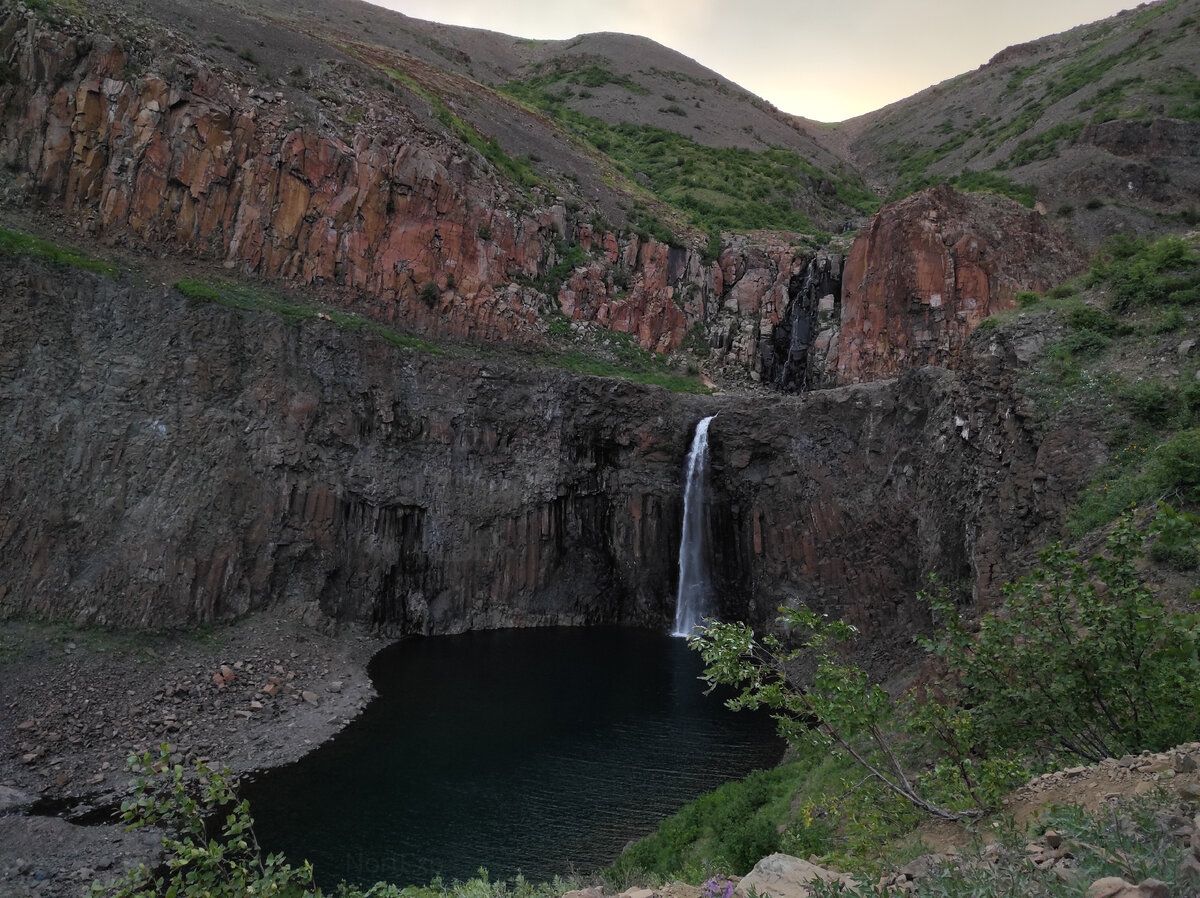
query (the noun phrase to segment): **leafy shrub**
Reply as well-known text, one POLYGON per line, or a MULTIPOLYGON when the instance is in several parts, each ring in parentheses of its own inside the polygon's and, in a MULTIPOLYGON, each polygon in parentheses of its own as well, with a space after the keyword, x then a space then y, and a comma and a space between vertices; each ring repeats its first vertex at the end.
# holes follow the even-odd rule
POLYGON ((241 898, 248 895, 296 896, 316 893, 310 864, 294 869, 278 855, 263 856, 254 836, 248 801, 238 801, 228 770, 214 770, 197 762, 194 783, 187 778, 184 766, 170 764, 170 745, 162 745, 157 759, 148 753, 129 759, 129 766, 136 774, 135 797, 122 803, 122 819, 131 828, 158 826, 165 829, 162 842, 166 858, 165 870, 153 871, 143 865, 106 884, 93 883, 91 893, 94 898, 145 898, 152 895, 168 895, 183 898, 241 898))
POLYGON ((436 282, 430 281, 424 284, 419 293, 419 297, 426 306, 431 309, 436 306, 441 296, 441 292, 436 282))
POLYGON ((1173 305, 1153 324, 1152 331, 1157 334, 1162 334, 1174 332, 1184 327, 1186 323, 1186 319, 1179 305, 1173 305))
POLYGON ((1159 381, 1145 380, 1136 383, 1120 391, 1118 397, 1126 406, 1135 418, 1153 427, 1160 428, 1165 427, 1173 421, 1179 409, 1179 397, 1175 390, 1159 381))
POLYGON ((1045 295, 1047 299, 1064 299, 1077 294, 1080 291, 1078 285, 1074 282, 1069 282, 1057 285, 1049 289, 1045 295))
POLYGON ((1169 611, 1139 578, 1134 564, 1145 536, 1126 514, 1111 532, 1106 553, 1083 562, 1057 544, 1042 551, 1038 569, 1006 588, 1003 608, 984 617, 976 633, 968 632, 953 605, 942 597, 928 597, 942 625, 941 636, 929 645, 958 676, 952 690, 958 706, 970 709, 978 740, 991 753, 1010 750, 1051 755, 1063 752, 1093 762, 1145 749, 1161 750, 1196 738, 1197 723, 1192 710, 1200 699, 1200 666, 1197 661, 1197 623, 1169 611))
POLYGON ((1150 528, 1151 545, 1149 554, 1152 559, 1181 571, 1194 570, 1200 563, 1200 516, 1176 511, 1169 505, 1160 502, 1157 515, 1150 528))
POLYGON ((1111 306, 1114 311, 1123 312, 1134 308, 1164 303, 1190 304, 1200 300, 1200 261, 1188 242, 1178 236, 1168 236, 1152 243, 1125 235, 1118 235, 1107 242, 1103 251, 1094 261, 1088 276, 1090 285, 1107 284, 1112 292, 1111 306))
POLYGON ((1033 305, 1041 301, 1041 295, 1033 291, 1024 290, 1016 292, 1014 299, 1018 305, 1023 307, 1033 305))
POLYGON ((1093 357, 1103 352, 1111 343, 1111 339, 1105 335, 1089 329, 1081 329, 1070 332, 1060 344, 1064 350, 1072 356, 1081 358, 1093 357))
POLYGON ((1085 305, 1080 305, 1070 310, 1067 314, 1067 322, 1072 329, 1084 329, 1108 336, 1114 336, 1126 330, 1125 326, 1114 317, 1097 308, 1085 305))
POLYGON ((627 848, 605 873, 605 878, 615 883, 627 883, 640 876, 668 877, 685 871, 688 878, 697 881, 704 876, 703 858, 729 872, 746 873, 762 857, 779 849, 781 839, 776 822, 790 805, 791 798, 810 768, 804 764, 788 764, 770 770, 756 771, 742 781, 728 783, 690 803, 662 823, 654 832, 627 848))
POLYGON ((1151 485, 1164 497, 1175 497, 1189 503, 1200 503, 1200 427, 1179 432, 1174 438, 1160 446, 1146 468, 1151 485))

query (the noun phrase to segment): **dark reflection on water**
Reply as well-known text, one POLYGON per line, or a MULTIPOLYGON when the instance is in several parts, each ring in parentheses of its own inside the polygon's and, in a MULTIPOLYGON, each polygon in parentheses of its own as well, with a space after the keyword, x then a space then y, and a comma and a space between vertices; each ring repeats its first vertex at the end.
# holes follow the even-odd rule
POLYGON ((469 633, 461 636, 410 639, 386 648, 372 661, 370 671, 380 696, 349 728, 297 764, 262 775, 246 789, 264 849, 311 861, 325 887, 343 879, 366 886, 381 878, 402 884, 427 882, 434 875, 465 880, 484 866, 493 878, 511 878, 519 871, 534 881, 573 871, 589 872, 612 861, 628 841, 649 832, 658 821, 704 791, 778 761, 783 749, 767 716, 728 712, 717 695, 703 695, 700 658, 682 640, 651 632, 619 628, 553 628, 469 633))

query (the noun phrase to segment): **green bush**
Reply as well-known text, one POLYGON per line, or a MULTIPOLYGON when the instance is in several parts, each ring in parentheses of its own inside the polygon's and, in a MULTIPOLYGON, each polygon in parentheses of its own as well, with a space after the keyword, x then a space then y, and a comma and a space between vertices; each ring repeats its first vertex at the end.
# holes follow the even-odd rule
POLYGON ((424 284, 419 293, 419 297, 426 306, 431 309, 436 306, 441 296, 441 292, 436 282, 430 281, 424 284))
POLYGON ((278 855, 263 856, 255 838, 248 803, 237 799, 228 770, 214 770, 198 762, 190 781, 183 766, 170 764, 170 745, 162 745, 157 759, 148 753, 128 759, 130 768, 137 774, 134 798, 122 802, 122 817, 128 828, 159 827, 164 830, 162 841, 166 862, 164 868, 156 872, 143 865, 108 883, 93 883, 90 894, 96 898, 148 898, 157 894, 181 898, 242 898, 249 895, 301 896, 317 894, 310 865, 293 868, 278 855))
POLYGON ((1077 358, 1087 358, 1096 356, 1103 352, 1110 344, 1111 340, 1108 336, 1089 329, 1081 329, 1070 332, 1061 342, 1061 347, 1070 355, 1077 358))
POLYGON ((1197 621, 1171 612, 1140 579, 1135 565, 1145 535, 1126 514, 1109 535, 1106 553, 1083 562, 1058 544, 1044 550, 1037 570, 1006 588, 1003 609, 985 615, 976 632, 969 632, 945 597, 928 597, 941 623, 941 636, 928 644, 956 675, 951 694, 956 705, 970 710, 977 745, 986 755, 1012 751, 1049 757, 1063 753, 1092 762, 1146 749, 1157 751, 1197 738, 1198 722, 1193 711, 1200 699, 1200 665, 1197 660, 1197 621))
POLYGON ((728 873, 746 873, 762 857, 779 849, 781 839, 777 826, 787 813, 793 796, 812 767, 809 763, 793 764, 754 772, 742 781, 728 783, 690 803, 660 824, 654 832, 627 848, 605 873, 605 879, 615 884, 625 885, 639 877, 669 877, 681 875, 695 882, 707 875, 705 867, 714 865, 728 873))
POLYGON ((1118 397, 1137 420, 1156 428, 1164 428, 1175 420, 1180 406, 1179 397, 1176 390, 1160 381, 1144 380, 1129 386, 1119 391, 1118 397))
POLYGON ((1158 511, 1150 530, 1151 545, 1149 554, 1152 559, 1181 571, 1194 570, 1200 563, 1200 516, 1177 511, 1165 503, 1160 502, 1158 511))
POLYGON ((1048 290, 1045 295, 1047 299, 1064 299, 1077 294, 1079 291, 1079 285, 1073 281, 1066 283, 1057 285, 1048 290))
POLYGON ((1147 475, 1150 483, 1160 496, 1177 499, 1192 504, 1200 503, 1200 427, 1179 432, 1174 438, 1159 447, 1147 466, 1147 475))
POLYGON ((1190 244, 1182 238, 1175 236, 1164 237, 1152 243, 1126 235, 1118 235, 1107 242, 1102 253, 1094 260, 1088 276, 1089 285, 1107 284, 1111 293, 1111 306, 1114 311, 1123 312, 1136 308, 1165 303, 1188 305, 1200 300, 1200 260, 1190 244))
POLYGON ((1072 329, 1086 329, 1109 337, 1118 335, 1126 330, 1125 326, 1113 316, 1099 309, 1085 305, 1080 305, 1070 310, 1067 314, 1067 322, 1072 329))

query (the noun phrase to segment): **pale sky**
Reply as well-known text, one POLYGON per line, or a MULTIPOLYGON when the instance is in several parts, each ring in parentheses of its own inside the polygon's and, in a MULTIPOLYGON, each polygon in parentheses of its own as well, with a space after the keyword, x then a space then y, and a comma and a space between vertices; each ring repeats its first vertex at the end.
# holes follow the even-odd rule
POLYGON ((589 32, 611 31, 645 35, 692 58, 790 113, 824 121, 838 121, 875 109, 978 66, 1005 47, 1092 22, 1137 5, 1136 0, 840 0, 663 0, 653 3, 624 0, 372 0, 416 18, 489 29, 514 36, 541 39, 562 39, 589 32))

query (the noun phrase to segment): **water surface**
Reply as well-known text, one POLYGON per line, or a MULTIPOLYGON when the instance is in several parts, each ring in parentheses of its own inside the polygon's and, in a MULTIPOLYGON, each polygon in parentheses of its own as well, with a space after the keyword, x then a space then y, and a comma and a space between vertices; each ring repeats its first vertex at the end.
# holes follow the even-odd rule
POLYGON ((469 633, 462 636, 408 639, 382 650, 371 663, 370 672, 380 697, 337 737, 296 764, 263 775, 247 789, 263 848, 313 862, 323 886, 345 880, 365 886, 383 878, 400 884, 426 883, 435 875, 466 880, 484 866, 493 878, 510 878, 518 872, 538 881, 569 872, 590 872, 611 862, 627 842, 651 831, 657 822, 699 794, 779 760, 783 749, 769 717, 728 711, 716 695, 704 696, 699 657, 679 638, 625 628, 552 628, 469 633))

